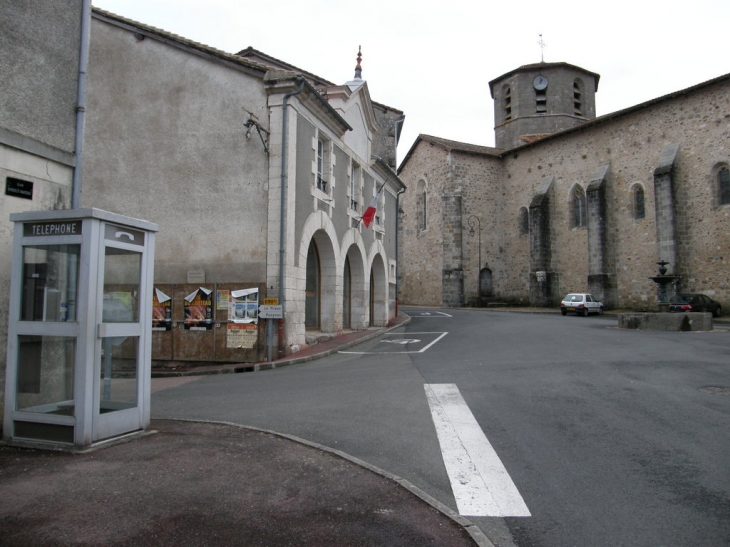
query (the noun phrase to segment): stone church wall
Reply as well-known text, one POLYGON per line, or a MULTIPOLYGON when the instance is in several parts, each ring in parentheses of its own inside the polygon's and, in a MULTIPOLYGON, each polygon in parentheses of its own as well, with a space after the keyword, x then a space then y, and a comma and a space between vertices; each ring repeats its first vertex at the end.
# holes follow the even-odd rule
POLYGON ((729 206, 713 207, 714 180, 710 180, 713 167, 719 162, 730 162, 727 144, 730 118, 726 117, 730 91, 728 84, 718 86, 681 96, 529 146, 514 150, 504 157, 508 181, 516 179, 521 189, 512 194, 518 201, 508 208, 511 215, 516 216, 519 203, 547 174, 555 177, 553 210, 551 215, 552 251, 551 269, 560 273, 556 296, 571 291, 587 290, 588 262, 587 228, 571 228, 570 197, 573 186, 577 184, 585 190, 595 169, 602 164, 610 164, 606 187, 607 242, 606 273, 616 277, 619 307, 634 308, 650 307, 655 300, 655 286, 647 277, 656 274, 658 255, 656 235, 653 174, 663 149, 670 144, 679 144, 679 153, 674 175, 678 247, 678 274, 682 275, 682 288, 708 293, 724 302, 730 300, 727 274, 730 239, 728 228, 729 206), (640 184, 645 192, 645 218, 633 219, 632 186, 640 184))
POLYGON ((521 208, 529 209, 539 186, 551 179, 543 211, 548 211, 540 241, 550 242, 543 278, 550 280, 546 305, 557 305, 566 292, 602 289, 601 297, 612 307, 640 310, 656 308, 657 292, 649 277, 657 274, 657 262, 660 258, 656 223, 655 172, 664 151, 679 146, 670 176, 674 201, 676 271, 668 272, 680 275, 682 290, 707 293, 730 310, 730 205, 718 205, 715 171, 719 164, 730 164, 730 78, 724 78, 602 118, 548 138, 493 156, 446 149, 421 139, 400 173, 409 190, 401 197, 406 217, 403 222, 400 302, 410 304, 440 305, 443 270, 445 254, 455 263, 454 237, 441 222, 443 195, 460 195, 462 220, 461 257, 465 305, 474 304, 477 294, 477 237, 469 237, 468 219, 474 214, 482 223, 482 264, 493 271, 494 300, 516 304, 530 302, 532 280, 536 279, 529 236, 523 229, 521 208), (602 221, 589 220, 585 226, 573 227, 571 196, 576 187, 585 194, 589 212, 601 211, 602 221), (415 205, 419 180, 428 181, 429 211, 428 230, 420 233, 416 228, 415 205), (644 218, 636 216, 633 196, 636 188, 644 190, 644 218))
POLYGON ((441 198, 449 172, 448 164, 443 149, 425 143, 415 150, 415 155, 412 160, 417 169, 409 173, 408 179, 402 178, 408 189, 401 197, 401 207, 404 212, 399 225, 399 242, 408 242, 401 245, 398 272, 399 280, 399 302, 416 305, 440 306, 442 302, 442 271, 443 257, 442 234, 442 203, 441 198), (423 186, 426 190, 427 202, 426 230, 421 229, 421 216, 417 213, 418 194, 423 186))

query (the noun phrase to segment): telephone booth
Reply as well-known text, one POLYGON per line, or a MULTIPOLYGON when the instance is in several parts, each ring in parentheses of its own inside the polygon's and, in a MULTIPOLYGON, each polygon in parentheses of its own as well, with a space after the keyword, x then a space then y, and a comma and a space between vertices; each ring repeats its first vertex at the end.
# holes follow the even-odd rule
POLYGON ((155 224, 96 209, 27 212, 10 215, 10 220, 15 223, 10 294, 5 405, 3 433, 7 442, 53 448, 79 449, 144 430, 149 426, 150 406, 152 293, 155 234, 159 228, 155 224))

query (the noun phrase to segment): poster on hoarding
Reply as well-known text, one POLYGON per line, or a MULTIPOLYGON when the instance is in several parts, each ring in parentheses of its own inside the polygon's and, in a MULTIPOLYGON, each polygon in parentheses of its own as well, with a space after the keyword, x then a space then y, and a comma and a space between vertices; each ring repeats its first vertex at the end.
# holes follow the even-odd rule
POLYGON ((258 323, 258 288, 230 291, 229 321, 235 323, 258 323))
POLYGON ((172 298, 155 287, 153 294, 153 306, 152 331, 168 331, 172 329, 172 298))
POLYGON ((227 328, 227 348, 250 349, 255 347, 258 337, 258 328, 256 324, 250 323, 228 323, 227 328))
POLYGON ((220 310, 228 310, 230 303, 230 290, 218 289, 216 295, 217 293, 216 299, 217 305, 216 303, 216 308, 220 310))
POLYGON ((185 313, 184 326, 185 330, 202 331, 212 330, 213 316, 212 290, 201 287, 184 298, 184 309, 185 313))

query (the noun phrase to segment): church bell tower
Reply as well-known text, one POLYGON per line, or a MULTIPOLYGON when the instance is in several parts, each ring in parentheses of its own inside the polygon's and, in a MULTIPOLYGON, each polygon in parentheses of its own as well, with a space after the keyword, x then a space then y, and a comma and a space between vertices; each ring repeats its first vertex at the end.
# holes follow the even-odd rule
POLYGON ((542 62, 517 68, 489 82, 491 95, 494 100, 495 138, 496 148, 510 149, 533 141, 547 135, 579 125, 596 117, 595 100, 600 75, 567 63, 548 63, 542 62))

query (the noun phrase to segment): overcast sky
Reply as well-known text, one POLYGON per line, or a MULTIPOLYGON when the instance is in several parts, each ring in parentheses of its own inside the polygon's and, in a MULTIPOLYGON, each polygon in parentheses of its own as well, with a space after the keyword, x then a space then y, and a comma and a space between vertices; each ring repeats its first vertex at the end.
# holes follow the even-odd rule
POLYGON ((479 145, 494 146, 493 104, 487 82, 519 66, 540 62, 542 51, 546 62, 567 62, 601 75, 596 102, 599 116, 730 73, 730 55, 727 34, 730 23, 730 0, 610 0, 579 2, 564 0, 451 0, 447 2, 409 0, 92 0, 94 6, 234 54, 249 46, 340 85, 353 78, 358 46, 362 46, 362 70, 373 100, 404 111, 406 119, 398 152, 400 162, 420 133, 479 145), (538 43, 542 34, 544 50, 538 43))

